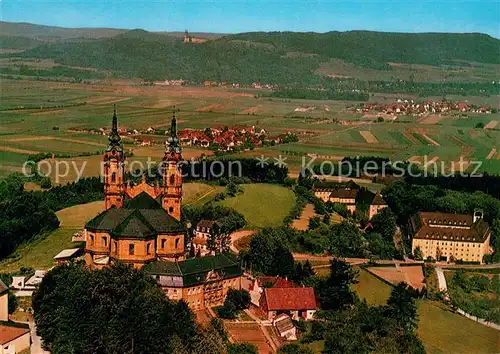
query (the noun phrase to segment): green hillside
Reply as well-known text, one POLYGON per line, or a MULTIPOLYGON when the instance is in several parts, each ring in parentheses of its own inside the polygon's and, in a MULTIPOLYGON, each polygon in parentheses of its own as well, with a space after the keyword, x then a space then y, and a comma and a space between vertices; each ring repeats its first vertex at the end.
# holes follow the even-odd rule
POLYGON ((349 32, 307 33, 285 32, 256 32, 231 35, 225 38, 268 44, 282 52, 292 52, 313 53, 328 58, 342 59, 349 62, 372 68, 389 68, 387 62, 438 65, 444 64, 452 65, 459 61, 468 61, 484 63, 500 63, 500 41, 488 35, 476 33, 459 34, 445 33, 395 33, 360 31, 347 31, 349 32))
POLYGON ((13 36, 8 36, 0 35, 0 48, 9 49, 30 49, 38 46, 43 44, 43 42, 32 38, 13 36))

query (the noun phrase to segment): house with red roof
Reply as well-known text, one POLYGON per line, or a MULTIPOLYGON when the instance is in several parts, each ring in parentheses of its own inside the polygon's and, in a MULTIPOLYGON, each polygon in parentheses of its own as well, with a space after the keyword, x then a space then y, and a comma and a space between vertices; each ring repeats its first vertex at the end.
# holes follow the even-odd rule
POLYGON ((251 303, 257 307, 261 306, 260 305, 260 300, 265 288, 275 287, 278 288, 286 288, 297 287, 297 284, 287 279, 276 276, 259 276, 254 279, 250 279, 251 283, 248 289, 251 299, 251 303))
POLYGON ((266 314, 268 319, 271 320, 281 313, 287 313, 295 320, 303 319, 306 320, 312 320, 317 308, 317 304, 314 289, 310 287, 293 287, 291 288, 265 288, 260 300, 260 309, 266 314))

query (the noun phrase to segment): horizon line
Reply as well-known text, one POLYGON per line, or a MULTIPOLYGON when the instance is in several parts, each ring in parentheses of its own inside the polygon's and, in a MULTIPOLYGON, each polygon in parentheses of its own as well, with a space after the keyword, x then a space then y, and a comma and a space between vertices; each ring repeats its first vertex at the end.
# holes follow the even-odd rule
MULTIPOLYGON (((85 29, 98 29, 121 30, 128 31, 141 30, 152 33, 163 33, 184 32, 186 31, 194 33, 199 33, 227 35, 245 33, 255 33, 259 32, 268 33, 279 32, 302 33, 311 33, 324 34, 332 32, 337 32, 341 33, 350 32, 366 32, 385 33, 408 34, 477 34, 486 35, 498 40, 500 38, 485 32, 450 32, 428 31, 409 32, 407 31, 387 31, 364 29, 334 30, 319 32, 321 31, 297 31, 282 29, 284 30, 252 30, 240 32, 222 32, 192 31, 188 29, 178 30, 148 30, 140 27, 134 28, 93 26, 77 27, 68 27, 21 21, 20 22, 14 21, 8 21, 0 20, 0 23, 19 24, 66 29, 72 30, 85 29)), ((22 35, 17 37, 23 37, 22 35)))

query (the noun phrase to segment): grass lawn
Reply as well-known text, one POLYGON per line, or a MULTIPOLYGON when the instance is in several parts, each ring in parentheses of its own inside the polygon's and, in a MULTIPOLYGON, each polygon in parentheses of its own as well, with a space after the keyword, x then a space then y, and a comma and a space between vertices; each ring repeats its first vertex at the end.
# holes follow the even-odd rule
POLYGON ((0 268, 2 272, 12 272, 17 271, 22 267, 31 267, 37 269, 48 269, 55 265, 54 258, 60 251, 66 248, 71 248, 78 247, 78 244, 71 241, 72 235, 79 230, 78 229, 60 228, 47 235, 38 236, 29 243, 20 245, 14 253, 8 258, 0 262, 0 268))
POLYGON ((97 215, 104 210, 104 201, 97 201, 95 202, 87 203, 85 204, 77 205, 60 210, 56 214, 60 222, 60 227, 68 229, 81 229, 85 224, 89 220, 97 215))
POLYGON ((278 185, 264 184, 251 184, 247 185, 242 185, 243 191, 240 195, 226 199, 222 204, 232 208, 243 214, 250 227, 255 227, 259 228, 268 227, 274 227, 282 225, 282 221, 289 213, 295 202, 295 198, 293 192, 289 189, 278 185))
POLYGON ((392 287, 376 278, 368 272, 359 268, 358 283, 353 286, 354 291, 356 292, 361 299, 365 299, 371 305, 381 305, 385 304, 390 294, 392 287))
POLYGON ((422 340, 425 346, 427 353, 431 354, 444 353, 496 353, 500 352, 500 336, 497 330, 484 326, 466 318, 447 310, 445 306, 439 303, 428 301, 420 301, 418 306, 419 322, 418 335, 422 340))
POLYGON ((215 186, 203 183, 191 183, 183 183, 183 194, 184 192, 183 201, 183 205, 199 204, 203 204, 211 199, 213 199, 217 193, 221 192, 225 189, 219 186, 215 186))

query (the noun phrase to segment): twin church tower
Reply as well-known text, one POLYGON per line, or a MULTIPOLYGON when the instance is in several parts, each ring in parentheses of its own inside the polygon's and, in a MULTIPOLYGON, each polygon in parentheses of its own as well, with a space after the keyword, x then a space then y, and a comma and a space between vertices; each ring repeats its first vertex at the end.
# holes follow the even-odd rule
POLYGON ((177 134, 177 124, 174 111, 171 124, 170 135, 167 142, 161 168, 163 179, 163 185, 161 189, 159 186, 151 186, 146 183, 144 179, 140 185, 132 186, 124 181, 125 157, 121 140, 118 132, 116 108, 112 120, 112 129, 109 138, 109 144, 103 158, 104 164, 104 184, 105 206, 106 210, 113 207, 120 208, 124 206, 124 201, 128 198, 133 198, 142 192, 147 192, 153 199, 161 199, 161 204, 166 211, 177 220, 180 220, 181 216, 182 184, 182 172, 179 163, 182 159, 182 155, 177 134))

